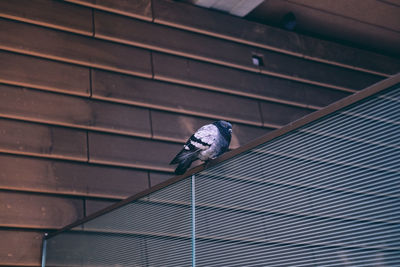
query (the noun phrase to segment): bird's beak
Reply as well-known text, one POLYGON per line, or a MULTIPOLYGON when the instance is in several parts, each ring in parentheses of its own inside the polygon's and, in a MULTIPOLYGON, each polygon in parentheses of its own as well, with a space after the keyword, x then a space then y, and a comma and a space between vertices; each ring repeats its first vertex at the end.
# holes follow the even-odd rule
POLYGON ((229 129, 229 132, 232 133, 232 129, 229 129))

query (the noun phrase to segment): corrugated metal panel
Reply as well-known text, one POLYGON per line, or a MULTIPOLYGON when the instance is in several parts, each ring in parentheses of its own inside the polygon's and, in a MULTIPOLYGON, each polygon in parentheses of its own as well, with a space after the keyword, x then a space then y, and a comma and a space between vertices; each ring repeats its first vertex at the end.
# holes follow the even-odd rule
POLYGON ((205 238, 204 246, 198 245, 196 253, 199 266, 211 266, 209 262, 218 262, 217 266, 392 266, 400 263, 400 148, 400 90, 397 86, 272 140, 196 175, 198 217, 197 234, 205 238))
POLYGON ((52 237, 47 240, 47 266, 73 265, 86 266, 351 266, 394 266, 400 264, 400 148, 399 144, 400 122, 400 88, 396 86, 305 125, 200 172, 161 189, 52 237))
POLYGON ((105 214, 95 219, 79 225, 70 230, 50 238, 47 242, 46 255, 46 266, 190 266, 192 260, 191 233, 191 208, 189 204, 191 197, 191 181, 186 179, 122 207, 105 214))

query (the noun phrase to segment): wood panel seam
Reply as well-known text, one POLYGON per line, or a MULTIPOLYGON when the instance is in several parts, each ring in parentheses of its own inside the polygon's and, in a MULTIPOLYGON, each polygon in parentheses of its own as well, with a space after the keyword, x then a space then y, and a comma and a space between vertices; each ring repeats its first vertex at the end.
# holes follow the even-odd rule
MULTIPOLYGON (((175 55, 182 56, 215 64, 251 72, 262 73, 262 74, 281 78, 289 80, 300 81, 306 83, 315 84, 329 88, 351 92, 356 90, 349 88, 326 83, 318 82, 304 78, 300 78, 293 76, 276 72, 263 70, 259 72, 259 68, 255 68, 255 69, 241 65, 231 63, 223 61, 205 57, 193 55, 189 53, 176 51, 172 49, 167 49, 151 45, 144 44, 139 42, 117 40, 101 35, 96 34, 94 29, 93 32, 94 39, 111 41, 119 44, 123 44, 148 50, 152 49, 156 51, 165 52, 175 55)), ((50 55, 38 52, 29 51, 7 47, 2 47, 2 49, 9 51, 18 52, 23 54, 34 55, 39 57, 53 59, 58 61, 71 63, 84 66, 95 67, 101 69, 110 70, 122 73, 137 75, 145 77, 149 75, 136 71, 130 71, 94 63, 91 63, 80 60, 67 59, 67 58, 58 56, 50 55)), ((310 60, 314 61, 312 57, 306 57, 302 55, 300 58, 304 60, 310 60)), ((351 70, 361 72, 361 68, 351 68, 351 70)), ((325 64, 329 63, 324 60, 318 62, 325 64)), ((93 27, 95 27, 94 18, 94 12, 93 15, 93 27)), ((382 75, 375 73, 375 75, 382 76, 382 75)), ((388 77, 386 73, 383 77, 388 77)), ((343 68, 343 66, 337 66, 343 68)))
MULTIPOLYGON (((154 24, 164 25, 175 28, 197 33, 208 36, 216 37, 219 39, 231 41, 237 43, 265 49, 287 55, 289 55, 304 59, 318 62, 326 64, 367 73, 389 78, 390 74, 375 71, 364 68, 324 59, 315 57, 305 54, 292 52, 271 46, 260 44, 256 42, 249 41, 227 35, 219 34, 199 29, 189 26, 182 25, 155 18, 154 9, 154 4, 151 5, 153 17, 150 20, 154 24)), ((54 29, 58 29, 63 31, 75 33, 87 36, 95 36, 94 25, 94 15, 92 16, 93 24, 93 33, 88 34, 82 31, 75 30, 71 28, 45 23, 41 23, 36 21, 5 14, 0 16, 8 19, 20 21, 31 24, 38 25, 48 28, 54 29)), ((145 21, 149 22, 149 18, 140 16, 130 15, 125 12, 116 12, 116 10, 98 6, 94 4, 77 2, 72 0, 68 1, 78 5, 90 7, 94 14, 94 10, 102 10, 107 12, 145 21)))

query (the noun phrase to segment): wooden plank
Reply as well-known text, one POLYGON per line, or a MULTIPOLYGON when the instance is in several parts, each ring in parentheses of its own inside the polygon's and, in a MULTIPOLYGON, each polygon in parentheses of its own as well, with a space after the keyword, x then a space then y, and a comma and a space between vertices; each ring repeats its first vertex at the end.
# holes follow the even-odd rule
POLYGON ((149 110, 147 109, 130 106, 109 103, 98 101, 92 101, 90 105, 92 109, 92 125, 90 128, 96 129, 104 131, 144 137, 151 137, 151 128, 149 116, 149 110))
POLYGON ((202 126, 211 123, 217 119, 208 119, 190 116, 187 116, 166 112, 157 111, 151 110, 152 122, 153 136, 158 139, 173 141, 176 142, 185 143, 190 136, 198 129, 202 126))
POLYGON ((300 54, 299 39, 297 35, 293 33, 288 33, 282 30, 255 23, 213 10, 205 9, 184 3, 179 3, 171 1, 161 0, 153 0, 154 15, 154 22, 169 25, 194 31, 218 37, 235 41, 244 42, 251 44, 264 44, 264 46, 273 48, 285 51, 289 51, 294 54, 300 54))
POLYGON ((86 99, 78 97, 72 97, 59 94, 46 92, 0 84, 0 116, 12 118, 25 119, 35 121, 68 125, 88 125, 91 120, 92 111, 86 99))
POLYGON ((252 63, 252 56, 256 54, 263 57, 264 63, 261 70, 265 73, 289 79, 299 80, 313 82, 323 85, 331 85, 340 87, 362 89, 368 85, 376 82, 382 78, 369 74, 343 68, 320 63, 292 56, 260 49, 202 35, 136 20, 103 12, 95 12, 95 19, 96 37, 139 46, 173 54, 243 69, 258 72, 260 68, 252 63), (137 30, 129 30, 133 28, 137 30))
POLYGON ((150 185, 151 187, 163 182, 164 182, 169 179, 173 177, 173 176, 174 175, 161 172, 155 172, 151 171, 153 172, 149 172, 150 181, 150 185))
POLYGON ((151 77, 150 52, 146 50, 87 37, 32 25, 3 19, 0 19, 0 48, 11 51, 38 56, 71 63, 100 68, 117 71, 130 74, 151 77))
POLYGON ((106 0, 65 0, 65 1, 98 9, 120 14, 131 17, 138 18, 145 20, 152 20, 152 0, 137 0, 133 1, 127 0, 112 0, 114 1, 106 0))
POLYGON ((335 64, 340 66, 351 67, 357 70, 368 72, 384 77, 388 77, 397 73, 400 72, 400 60, 396 58, 356 48, 343 45, 336 43, 318 39, 305 36, 301 36, 302 40, 304 58, 310 59, 331 64, 335 64))
POLYGON ((294 121, 303 117, 313 112, 314 110, 303 108, 295 107, 269 102, 261 102, 261 111, 263 115, 264 126, 275 125, 283 126, 294 121))
POLYGON ((35 57, 27 56, 1 51, 0 52, 0 82, 10 84, 30 87, 40 89, 60 92, 77 95, 89 96, 90 88, 90 84, 89 69, 77 66, 41 59, 35 57))
MULTIPOLYGON (((189 137, 198 129, 202 126, 213 122, 219 120, 215 118, 213 119, 206 119, 197 117, 181 115, 167 112, 156 111, 152 111, 152 116, 153 134, 155 138, 185 143, 189 137)), ((241 124, 233 124, 233 134, 230 147, 231 149, 236 148, 272 130, 259 127, 248 126, 241 124)))
POLYGON ((147 172, 128 168, 122 168, 106 166, 51 160, 0 154, 0 189, 24 191, 58 194, 121 199, 142 191, 148 188, 148 177, 147 172))
POLYGON ((248 143, 274 130, 274 128, 257 127, 240 124, 233 124, 233 136, 231 142, 231 149, 235 149, 248 143))
POLYGON ((150 137, 151 135, 148 110, 140 108, 108 103, 100 101, 95 101, 81 98, 27 89, 23 88, 0 85, 0 116, 25 120, 77 127, 136 135, 150 137))
POLYGON ((88 8, 59 1, 39 0, 20 0, 16 1, 0 1, 0 17, 22 21, 47 27, 54 28, 90 36, 93 34, 92 19, 92 11, 88 8), (73 19, 71 19, 71 14, 73 14, 73 19))
POLYGON ((257 102, 254 100, 237 96, 175 84, 145 79, 97 70, 93 70, 92 74, 93 98, 95 98, 147 107, 172 111, 194 115, 213 117, 220 117, 229 120, 257 125, 261 125, 261 118, 258 109, 257 102))
POLYGON ((155 22, 205 34, 242 43, 253 45, 266 49, 291 55, 308 58, 318 61, 325 62, 331 64, 360 70, 386 76, 400 72, 400 60, 371 52, 317 39, 276 28, 248 21, 211 10, 173 1, 163 0, 155 0, 153 2, 155 17, 155 22))
POLYGON ((222 92, 281 103, 302 107, 311 107, 316 109, 320 108, 319 104, 323 103, 327 104, 340 98, 343 94, 336 94, 331 90, 327 90, 321 87, 269 76, 252 73, 230 68, 169 55, 158 53, 153 53, 154 74, 155 79, 168 81, 200 87, 222 92), (323 100, 317 100, 320 96, 326 93, 329 95, 323 100))
MULTIPOLYGON (((112 205, 116 203, 117 201, 96 200, 95 200, 87 199, 85 201, 85 208, 86 206, 85 212, 86 212, 85 216, 88 216, 94 213, 112 205)), ((133 217, 135 216, 134 214, 133 217)), ((136 215, 139 216, 141 215, 136 215)))
POLYGON ((354 70, 312 61, 297 57, 274 52, 273 52, 264 49, 259 51, 258 55, 262 57, 263 61, 261 68, 262 73, 273 75, 282 75, 281 77, 312 83, 323 86, 341 89, 342 88, 346 88, 356 90, 360 90, 383 79, 384 77, 366 73, 354 70))
POLYGON ((44 195, 30 194, 15 192, 11 192, 1 191, 0 194, 0 216, 0 226, 13 227, 42 228, 59 228, 75 221, 83 217, 83 201, 80 199, 76 199, 48 196, 44 195))
POLYGON ((172 167, 168 165, 177 152, 181 149, 182 144, 169 143, 160 141, 138 138, 89 132, 89 144, 90 158, 89 162, 97 163, 101 163, 120 166, 134 167, 147 169, 165 171, 172 171, 172 167))
POLYGON ((60 127, 55 127, 37 124, 10 120, 0 119, 0 152, 21 154, 42 156, 83 161, 87 161, 87 153, 86 134, 84 131, 68 129, 60 127))
POLYGON ((158 51, 166 52, 177 55, 181 55, 193 58, 240 68, 258 72, 260 68, 252 64, 252 55, 256 53, 257 48, 219 39, 210 37, 157 24, 137 20, 104 12, 97 11, 94 18, 96 32, 95 37, 152 49, 158 51), (135 31, 130 30, 135 28, 135 31))
POLYGON ((8 230, 0 229, 0 236, 2 237, 0 240, 0 266, 40 266, 41 255, 42 239, 44 233, 39 231, 8 230))

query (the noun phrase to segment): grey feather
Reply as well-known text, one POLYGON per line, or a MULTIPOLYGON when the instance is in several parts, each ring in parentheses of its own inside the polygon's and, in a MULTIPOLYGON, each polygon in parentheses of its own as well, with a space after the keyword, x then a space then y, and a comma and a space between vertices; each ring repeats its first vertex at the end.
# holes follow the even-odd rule
POLYGON ((183 148, 174 158, 169 164, 179 164, 175 171, 176 174, 183 174, 190 166, 192 162, 198 159, 205 161, 215 158, 227 151, 231 140, 232 126, 229 122, 220 120, 213 123, 205 125, 199 129, 188 139, 183 148))

